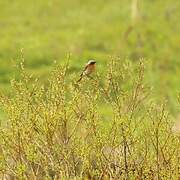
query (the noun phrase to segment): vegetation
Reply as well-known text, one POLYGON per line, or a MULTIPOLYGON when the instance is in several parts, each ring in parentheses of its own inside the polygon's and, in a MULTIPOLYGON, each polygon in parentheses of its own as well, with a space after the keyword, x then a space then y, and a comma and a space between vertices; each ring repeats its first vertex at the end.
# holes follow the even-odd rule
POLYGON ((180 99, 179 89, 180 79, 180 60, 179 46, 180 38, 179 34, 180 30, 180 1, 172 0, 155 0, 147 1, 133 0, 129 1, 125 0, 67 0, 59 0, 17 1, 7 0, 0 2, 0 137, 0 179, 101 179, 180 179, 179 155, 180 151, 179 133, 180 129, 180 120, 178 116, 180 99), (95 59, 97 63, 97 72, 91 77, 84 78, 80 84, 76 82, 87 59, 95 59))
POLYGON ((107 65, 108 56, 118 56, 122 59, 129 59, 135 63, 141 58, 147 59, 152 66, 149 68, 147 82, 155 88, 155 97, 159 98, 166 97, 169 101, 169 107, 173 113, 177 113, 177 104, 176 97, 179 90, 179 81, 180 73, 179 69, 180 63, 179 47, 180 35, 179 37, 180 25, 179 21, 180 13, 180 1, 174 0, 154 0, 148 1, 130 0, 112 0, 88 0, 84 1, 80 0, 60 0, 62 1, 55 0, 51 1, 47 0, 27 1, 20 0, 16 1, 5 0, 0 2, 0 35, 1 39, 0 44, 0 89, 9 92, 9 85, 10 79, 20 76, 15 66, 20 60, 19 51, 23 48, 27 66, 29 72, 41 78, 41 81, 46 81, 52 68, 54 60, 60 63, 64 63, 65 55, 70 52, 72 54, 71 71, 78 74, 81 70, 82 66, 86 63, 87 59, 92 58, 98 60, 98 71, 102 73, 107 65))
POLYGON ((5 178, 15 177, 19 179, 110 179, 179 179, 180 176, 179 157, 180 146, 179 135, 172 132, 172 120, 167 110, 165 104, 157 105, 151 100, 151 90, 148 86, 144 84, 144 66, 142 60, 136 68, 128 61, 125 62, 112 59, 108 65, 108 70, 106 73, 106 78, 101 79, 98 75, 91 78, 85 78, 81 83, 77 84, 75 77, 69 74, 68 63, 64 67, 57 66, 49 79, 49 83, 41 86, 39 82, 28 75, 21 63, 21 80, 17 81, 13 80, 11 84, 14 91, 12 97, 1 95, 0 101, 3 108, 7 115, 7 121, 1 126, 0 141, 1 160, 0 168, 1 176, 5 178), (100 107, 102 103, 112 110, 111 116, 106 117, 100 107))

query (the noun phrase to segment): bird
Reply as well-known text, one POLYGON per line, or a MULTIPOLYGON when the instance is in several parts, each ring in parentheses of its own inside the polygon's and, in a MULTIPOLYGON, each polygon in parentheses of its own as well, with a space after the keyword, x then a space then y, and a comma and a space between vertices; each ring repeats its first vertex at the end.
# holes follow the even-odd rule
POLYGON ((88 76, 95 71, 96 63, 96 61, 94 60, 89 60, 81 74, 79 80, 76 82, 80 82, 84 76, 88 76))

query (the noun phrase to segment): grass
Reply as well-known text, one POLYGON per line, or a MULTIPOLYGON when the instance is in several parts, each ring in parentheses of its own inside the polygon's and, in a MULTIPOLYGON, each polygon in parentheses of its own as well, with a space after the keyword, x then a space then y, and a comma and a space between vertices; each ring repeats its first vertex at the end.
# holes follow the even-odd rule
POLYGON ((15 1, 0 1, 0 89, 5 95, 1 96, 1 120, 0 147, 0 172, 2 176, 13 176, 24 179, 43 178, 93 178, 153 178, 160 179, 160 177, 167 179, 179 178, 178 160, 179 148, 179 135, 171 131, 173 124, 172 117, 179 113, 178 97, 180 80, 180 56, 179 52, 180 30, 180 2, 175 0, 141 1, 138 11, 140 19, 132 19, 131 5, 132 1, 122 0, 97 0, 76 0, 48 1, 50 0, 26 1, 21 0, 15 1), (93 76, 95 81, 86 79, 82 83, 79 88, 75 89, 73 84, 78 77, 84 65, 90 57, 97 60, 97 74, 93 76), (68 53, 72 54, 69 59, 70 65, 66 74, 62 74, 65 69, 60 66, 59 70, 54 64, 54 60, 61 65, 66 62, 68 53), (27 72, 23 76, 17 67, 23 59, 27 72), (141 75, 142 66, 137 67, 141 59, 145 59, 146 68, 141 75), (27 74, 33 74, 33 79, 29 80, 27 74), (112 58, 117 60, 115 64, 111 63, 112 58), (33 81, 39 76, 38 82, 33 81), (108 70, 113 67, 113 73, 108 70), (168 102, 164 105, 164 100, 168 102))
MULTIPOLYGON (((177 102, 174 104, 176 93, 179 89, 179 52, 179 32, 180 28, 179 21, 180 14, 178 10, 180 6, 180 2, 167 0, 166 3, 162 0, 148 2, 143 0, 140 4, 140 10, 141 20, 137 22, 125 40, 123 38, 125 33, 132 23, 131 16, 131 2, 123 0, 106 1, 102 0, 97 1, 88 1, 84 2, 80 0, 75 1, 55 1, 51 2, 47 0, 40 0, 37 2, 31 1, 27 2, 21 1, 1 1, 1 12, 0 16, 1 24, 0 34, 1 38, 0 47, 1 51, 0 56, 1 65, 0 70, 1 77, 0 81, 1 87, 6 86, 11 78, 16 73, 15 69, 11 67, 12 61, 19 61, 20 49, 24 48, 25 59, 28 67, 37 74, 45 64, 49 68, 55 60, 62 64, 68 51, 72 53, 72 71, 78 73, 89 58, 97 59, 99 65, 103 65, 101 70, 105 69, 106 60, 109 55, 116 55, 122 58, 127 57, 133 61, 138 61, 139 58, 145 58, 152 63, 152 71, 148 80, 155 88, 158 93, 157 97, 167 96, 170 97, 170 105, 175 112, 177 102)), ((49 74, 45 67, 43 76, 49 74)))
POLYGON ((0 143, 0 174, 1 178, 38 179, 156 179, 179 179, 179 134, 172 131, 173 121, 165 103, 156 103, 152 100, 152 96, 150 88, 144 84, 144 65, 142 60, 137 67, 128 61, 123 62, 118 59, 112 59, 109 63, 109 69, 103 78, 96 76, 91 79, 83 79, 81 83, 76 84, 76 77, 69 74, 68 66, 56 66, 49 78, 49 83, 40 85, 38 81, 29 76, 21 65, 21 77, 19 81, 12 80, 12 87, 13 92, 11 97, 4 95, 0 95, 0 101, 2 108, 6 114, 6 121, 1 123, 0 143), (108 109, 109 113, 105 114, 102 107, 108 109))

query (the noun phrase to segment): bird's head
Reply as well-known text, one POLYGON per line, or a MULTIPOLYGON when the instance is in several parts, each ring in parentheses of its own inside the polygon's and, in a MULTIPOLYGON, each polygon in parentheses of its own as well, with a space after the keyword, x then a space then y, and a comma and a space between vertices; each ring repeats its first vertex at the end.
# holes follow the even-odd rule
POLYGON ((96 64, 96 61, 94 60, 89 60, 88 63, 88 65, 92 65, 96 64))

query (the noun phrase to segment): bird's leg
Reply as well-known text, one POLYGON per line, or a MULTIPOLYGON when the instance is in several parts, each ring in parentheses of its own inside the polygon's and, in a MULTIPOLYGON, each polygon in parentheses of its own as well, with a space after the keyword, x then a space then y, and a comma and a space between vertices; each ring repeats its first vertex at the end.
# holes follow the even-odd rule
POLYGON ((86 76, 90 79, 94 79, 88 74, 86 76))
POLYGON ((94 80, 95 80, 94 77, 90 76, 91 75, 86 75, 89 79, 94 80))

